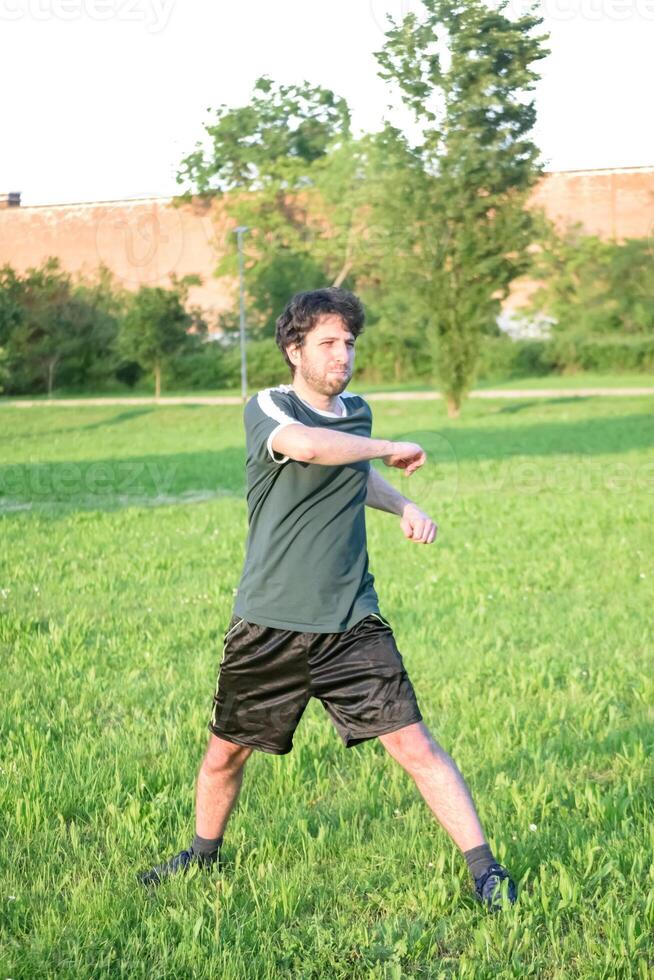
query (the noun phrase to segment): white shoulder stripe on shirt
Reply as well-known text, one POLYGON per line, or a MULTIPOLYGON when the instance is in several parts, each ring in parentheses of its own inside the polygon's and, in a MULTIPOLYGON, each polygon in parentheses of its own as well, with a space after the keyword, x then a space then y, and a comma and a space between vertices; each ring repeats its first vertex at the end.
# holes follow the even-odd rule
POLYGON ((270 393, 272 389, 265 389, 257 393, 257 402, 262 412, 266 415, 279 423, 270 433, 267 440, 267 448, 269 455, 274 462, 280 464, 285 463, 291 457, 285 456, 280 459, 275 456, 275 452, 272 446, 272 441, 274 437, 280 429, 290 424, 301 424, 298 420, 289 415, 276 405, 273 400, 270 393))
POLYGON ((268 388, 258 392, 257 398, 258 404, 263 413, 279 422, 293 422, 297 421, 274 403, 270 393, 273 389, 268 388))

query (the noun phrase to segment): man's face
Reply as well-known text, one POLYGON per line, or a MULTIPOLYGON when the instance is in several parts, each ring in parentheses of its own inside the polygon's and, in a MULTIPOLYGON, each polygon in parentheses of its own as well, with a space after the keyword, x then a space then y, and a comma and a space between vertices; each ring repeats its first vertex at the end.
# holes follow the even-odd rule
POLYGON ((296 370, 295 376, 300 375, 306 384, 321 394, 332 396, 341 393, 347 386, 351 378, 353 369, 355 339, 341 317, 336 314, 323 314, 318 319, 313 329, 306 335, 302 346, 287 349, 296 370))

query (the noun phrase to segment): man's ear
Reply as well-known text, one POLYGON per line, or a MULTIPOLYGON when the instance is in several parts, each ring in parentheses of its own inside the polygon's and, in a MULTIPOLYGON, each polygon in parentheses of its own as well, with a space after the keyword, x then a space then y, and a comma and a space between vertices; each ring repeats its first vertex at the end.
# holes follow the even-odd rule
POLYGON ((299 365, 301 356, 300 351, 300 344, 295 344, 286 348, 286 352, 293 365, 297 368, 299 365))

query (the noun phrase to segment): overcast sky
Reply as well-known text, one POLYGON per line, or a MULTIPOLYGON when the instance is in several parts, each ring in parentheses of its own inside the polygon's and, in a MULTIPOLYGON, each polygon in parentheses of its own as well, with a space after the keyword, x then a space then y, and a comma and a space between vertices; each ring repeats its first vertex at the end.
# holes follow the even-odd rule
MULTIPOLYGON (((0 0, 2 111, 2 152, 0 158, 0 191, 21 191, 24 205, 171 194, 182 189, 174 182, 178 164, 201 138, 209 107, 247 103, 254 80, 263 73, 286 83, 307 81, 329 87, 349 101, 355 131, 379 129, 389 100, 389 87, 377 77, 374 51, 382 47, 385 11, 397 16, 421 6, 418 0, 214 0, 0 0)), ((533 135, 548 171, 654 165, 654 132, 651 109, 654 75, 654 0, 543 0, 540 9, 552 54, 538 65, 542 78, 535 92, 539 120, 533 135)), ((528 10, 522 0, 513 0, 509 13, 528 10)))

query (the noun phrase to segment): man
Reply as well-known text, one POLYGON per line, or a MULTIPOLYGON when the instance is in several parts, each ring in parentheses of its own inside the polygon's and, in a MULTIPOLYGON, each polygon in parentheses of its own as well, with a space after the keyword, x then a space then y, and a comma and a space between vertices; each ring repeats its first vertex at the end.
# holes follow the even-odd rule
POLYGON ((423 546, 434 542, 438 528, 431 518, 380 476, 369 460, 378 459, 411 475, 427 459, 419 444, 371 439, 372 415, 364 398, 345 392, 352 374, 355 342, 364 325, 364 311, 357 297, 343 289, 331 288, 296 294, 277 321, 276 340, 292 373, 292 384, 265 389, 249 400, 244 411, 247 447, 247 493, 249 524, 246 556, 232 618, 227 630, 209 728, 209 745, 197 777, 196 834, 191 847, 139 876, 144 884, 155 884, 196 864, 208 868, 217 862, 227 822, 239 796, 245 763, 254 749, 275 754, 291 752, 293 733, 311 696, 318 697, 347 748, 376 737, 411 776, 429 807, 466 858, 479 900, 491 909, 516 901, 516 886, 490 850, 465 783, 453 760, 436 742, 425 725, 391 627, 380 611, 366 548, 365 504, 398 515, 405 538, 423 546))

